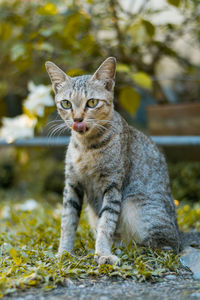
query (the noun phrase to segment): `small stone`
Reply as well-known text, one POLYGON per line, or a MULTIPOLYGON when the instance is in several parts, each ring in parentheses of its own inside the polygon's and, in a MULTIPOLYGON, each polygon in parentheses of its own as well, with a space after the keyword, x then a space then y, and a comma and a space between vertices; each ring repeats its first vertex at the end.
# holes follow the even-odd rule
POLYGON ((186 267, 190 269, 191 270, 193 274, 193 278, 196 279, 200 279, 200 250, 192 247, 187 247, 181 254, 180 262, 186 267))
POLYGON ((119 256, 120 254, 121 256, 122 251, 120 249, 116 249, 115 254, 119 256))
POLYGON ((169 280, 175 280, 177 278, 176 275, 166 275, 165 278, 169 280))
POLYGON ((193 278, 196 279, 198 279, 199 281, 200 277, 200 271, 197 271, 199 272, 195 272, 193 275, 193 278))
POLYGON ((193 293, 192 292, 191 297, 196 299, 200 299, 200 292, 195 292, 197 293, 193 293))
POLYGON ((74 282, 68 278, 65 278, 64 283, 66 285, 70 286, 74 285, 74 282))

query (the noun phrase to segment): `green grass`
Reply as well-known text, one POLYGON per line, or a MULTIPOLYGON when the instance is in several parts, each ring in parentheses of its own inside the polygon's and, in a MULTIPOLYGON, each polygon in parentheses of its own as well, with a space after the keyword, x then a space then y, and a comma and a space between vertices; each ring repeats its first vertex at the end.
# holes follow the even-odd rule
MULTIPOLYGON (((150 248, 146 248, 129 245, 117 249, 113 247, 113 252, 117 251, 118 255, 121 259, 122 263, 120 267, 107 265, 98 266, 94 261, 94 241, 84 213, 82 214, 79 228, 77 234, 75 248, 75 255, 72 256, 67 253, 60 258, 55 257, 58 246, 60 233, 60 224, 61 204, 51 205, 38 203, 38 207, 34 210, 30 211, 22 211, 19 204, 11 204, 8 202, 1 205, 0 212, 0 297, 6 294, 11 293, 19 289, 24 290, 34 286, 41 287, 46 290, 52 289, 60 285, 64 285, 66 278, 80 278, 106 276, 112 277, 117 276, 124 278, 133 278, 140 281, 144 281, 149 280, 153 282, 160 280, 164 275, 171 274, 179 274, 181 267, 179 261, 179 257, 171 253, 158 250, 154 251, 150 248)), ((200 229, 200 205, 193 208, 186 205, 178 210, 179 224, 183 229, 187 230, 192 227, 200 229)))

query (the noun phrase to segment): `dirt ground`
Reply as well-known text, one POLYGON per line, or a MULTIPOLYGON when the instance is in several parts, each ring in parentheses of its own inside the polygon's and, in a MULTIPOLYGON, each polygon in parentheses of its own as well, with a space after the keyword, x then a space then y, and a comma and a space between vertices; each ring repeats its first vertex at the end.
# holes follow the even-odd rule
POLYGON ((190 274, 186 272, 187 273, 181 276, 169 275, 164 278, 159 282, 155 283, 146 282, 144 283, 140 283, 130 279, 128 280, 124 280, 120 278, 113 279, 103 278, 97 280, 91 279, 75 281, 67 280, 65 287, 61 287, 49 292, 44 292, 43 290, 35 288, 25 292, 16 293, 2 298, 5 300, 53 300, 53 299, 60 300, 66 300, 71 299, 76 300, 111 300, 129 299, 140 300, 161 300, 193 300, 200 299, 200 280, 194 280, 190 274))

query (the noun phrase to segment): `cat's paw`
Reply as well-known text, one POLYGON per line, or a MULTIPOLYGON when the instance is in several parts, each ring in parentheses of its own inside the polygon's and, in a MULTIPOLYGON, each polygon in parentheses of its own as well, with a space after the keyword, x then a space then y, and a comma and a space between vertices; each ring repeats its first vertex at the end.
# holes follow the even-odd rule
POLYGON ((98 264, 99 265, 107 264, 114 265, 114 264, 119 266, 121 262, 120 263, 120 259, 117 256, 113 255, 106 255, 108 256, 104 255, 100 256, 96 254, 95 256, 95 260, 98 264))

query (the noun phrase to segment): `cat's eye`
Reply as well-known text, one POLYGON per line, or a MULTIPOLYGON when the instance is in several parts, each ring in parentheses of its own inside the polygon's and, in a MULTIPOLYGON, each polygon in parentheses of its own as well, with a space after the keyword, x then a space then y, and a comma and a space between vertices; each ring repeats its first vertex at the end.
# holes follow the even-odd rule
POLYGON ((70 101, 68 100, 62 100, 60 103, 62 108, 65 109, 71 109, 72 107, 72 105, 70 101))
POLYGON ((87 107, 92 108, 96 107, 99 102, 99 100, 98 99, 94 99, 92 98, 88 100, 87 103, 87 107))

